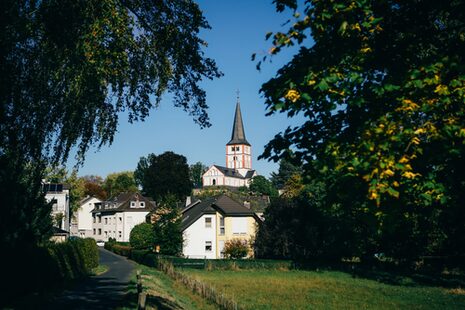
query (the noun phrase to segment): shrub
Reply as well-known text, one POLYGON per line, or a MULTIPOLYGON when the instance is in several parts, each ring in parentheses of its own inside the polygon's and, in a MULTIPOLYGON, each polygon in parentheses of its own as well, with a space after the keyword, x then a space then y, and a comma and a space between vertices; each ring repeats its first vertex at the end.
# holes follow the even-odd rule
POLYGON ((131 253, 131 259, 137 262, 138 263, 152 267, 157 267, 158 258, 157 254, 151 252, 147 250, 132 250, 131 253))
POLYGON ((130 237, 130 244, 133 249, 139 250, 143 250, 148 249, 152 247, 154 242, 154 234, 152 225, 148 223, 142 223, 137 225, 131 230, 130 237))
POLYGON ((132 247, 123 245, 115 244, 112 247, 112 251, 116 254, 128 257, 132 256, 131 255, 131 248, 132 247))
POLYGON ((246 240, 237 239, 233 239, 231 240, 226 241, 224 248, 224 256, 228 258, 236 259, 246 257, 249 251, 249 248, 246 240))

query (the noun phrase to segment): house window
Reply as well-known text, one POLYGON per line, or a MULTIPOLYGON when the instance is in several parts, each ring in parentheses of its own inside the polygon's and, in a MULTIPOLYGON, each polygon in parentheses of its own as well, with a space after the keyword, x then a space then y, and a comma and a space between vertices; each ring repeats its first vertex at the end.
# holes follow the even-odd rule
POLYGON ((108 224, 108 218, 103 219, 105 220, 105 224, 108 224))
POLYGON ((212 185, 216 185, 216 179, 213 179, 212 184, 212 185))
POLYGON ((234 155, 233 160, 236 161, 237 159, 236 155, 235 157, 234 155))
POLYGON ((232 218, 232 233, 235 234, 246 234, 247 232, 247 227, 248 219, 245 217, 238 217, 236 218, 232 218))
POLYGON ((122 231, 118 231, 118 237, 121 238, 122 238, 122 231))
POLYGON ((94 214, 93 217, 93 223, 96 223, 96 218, 94 214))
POLYGON ((212 250, 212 242, 210 241, 206 241, 205 244, 205 251, 207 252, 211 252, 212 250))
POLYGON ((102 233, 102 231, 100 227, 98 230, 98 235, 101 235, 102 233))
POLYGON ((119 222, 122 223, 122 217, 119 217, 119 222))
POLYGON ((239 149, 241 148, 237 146, 235 149, 237 151, 241 150, 239 149))
POLYGON ((205 220, 205 228, 211 228, 212 226, 212 218, 210 217, 206 217, 205 220))
POLYGON ((104 231, 104 235, 106 239, 108 236, 108 232, 106 231, 104 231))
POLYGON ((225 233, 225 221, 224 217, 220 217, 220 235, 224 235, 225 233))
POLYGON ((235 151, 235 147, 233 145, 231 148, 231 151, 235 151))
POLYGON ((98 216, 98 223, 101 223, 101 216, 98 216))
POLYGON ((131 201, 131 208, 135 208, 136 207, 136 203, 133 201, 131 201))
POLYGON ((94 227, 93 232, 94 236, 96 233, 96 229, 94 227))
POLYGON ((145 206, 145 202, 140 202, 140 206, 139 204, 140 208, 144 208, 145 206))

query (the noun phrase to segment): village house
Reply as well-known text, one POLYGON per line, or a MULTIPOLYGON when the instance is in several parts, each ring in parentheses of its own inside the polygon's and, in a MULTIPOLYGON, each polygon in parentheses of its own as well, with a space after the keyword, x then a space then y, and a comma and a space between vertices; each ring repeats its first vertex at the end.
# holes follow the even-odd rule
POLYGON ((138 193, 122 193, 117 196, 108 200, 95 203, 95 207, 92 213, 92 237, 97 240, 108 241, 109 238, 113 238, 121 242, 128 242, 131 230, 136 225, 146 221, 146 215, 156 208, 154 202, 138 193))
MULTIPOLYGON (((254 212, 240 204, 231 198, 225 195, 217 197, 212 197, 193 202, 182 210, 182 222, 181 227, 184 239, 182 252, 185 257, 192 258, 204 258, 213 259, 222 258, 225 244, 228 240, 239 239, 249 243, 256 233, 257 225, 260 220, 254 212)), ((253 255, 252 249, 250 249, 249 257, 253 255)))
POLYGON ((51 214, 53 226, 63 233, 62 231, 69 232, 70 215, 69 202, 69 189, 66 185, 59 183, 43 183, 42 188, 45 193, 45 199, 48 203, 52 202, 52 209, 51 214))
POLYGON ((92 228, 93 220, 92 212, 94 209, 96 203, 99 203, 103 200, 91 196, 87 196, 78 202, 78 208, 74 213, 71 220, 70 235, 83 238, 93 237, 93 226, 92 228))
POLYGON ((202 175, 203 187, 214 186, 242 187, 244 186, 248 187, 252 178, 257 175, 256 171, 252 169, 252 164, 251 145, 246 139, 245 134, 240 106, 239 99, 238 100, 236 106, 235 114, 231 139, 226 145, 226 167, 215 165, 210 166, 208 170, 202 175))

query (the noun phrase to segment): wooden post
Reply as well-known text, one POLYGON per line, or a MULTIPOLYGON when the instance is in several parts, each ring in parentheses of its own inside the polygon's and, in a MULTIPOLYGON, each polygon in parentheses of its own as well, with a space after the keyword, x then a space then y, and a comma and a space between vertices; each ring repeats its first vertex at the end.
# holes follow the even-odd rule
POLYGON ((143 288, 141 275, 141 271, 139 270, 137 270, 137 283, 138 301, 138 305, 137 309, 142 310, 144 310, 146 307, 146 293, 143 292, 143 288))
POLYGON ((138 296, 138 309, 141 310, 145 310, 146 306, 146 293, 140 293, 138 296))

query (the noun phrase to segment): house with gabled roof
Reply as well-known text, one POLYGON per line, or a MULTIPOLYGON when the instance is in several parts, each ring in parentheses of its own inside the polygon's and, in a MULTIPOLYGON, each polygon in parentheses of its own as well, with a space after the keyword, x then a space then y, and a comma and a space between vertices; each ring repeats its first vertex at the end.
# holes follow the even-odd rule
POLYGON ((98 198, 92 196, 88 196, 78 201, 78 206, 76 210, 73 214, 71 219, 70 234, 72 236, 80 237, 82 238, 93 237, 93 230, 92 226, 93 222, 92 212, 94 209, 96 203, 100 203, 102 200, 98 198))
POLYGON ((138 193, 122 193, 108 200, 97 203, 95 203, 95 207, 92 211, 92 218, 93 222, 92 226, 93 232, 92 237, 97 240, 108 241, 109 238, 113 238, 117 241, 128 242, 131 230, 136 225, 145 222, 147 214, 148 214, 156 208, 155 202, 149 198, 145 197, 138 193))
MULTIPOLYGON (((223 251, 226 241, 234 239, 239 239, 249 243, 251 239, 255 236, 260 219, 255 213, 226 195, 222 195, 217 197, 210 197, 193 202, 182 210, 182 219, 181 228, 183 232, 183 248, 182 252, 185 257, 192 258, 204 258, 215 259, 223 257, 223 251)), ((250 249, 249 257, 253 255, 252 249, 250 249)))
POLYGON ((202 175, 203 186, 206 187, 211 186, 248 187, 252 178, 257 175, 256 171, 252 169, 252 165, 251 144, 246 140, 240 105, 238 97, 236 107, 232 133, 230 141, 226 145, 226 166, 213 165, 202 175))

